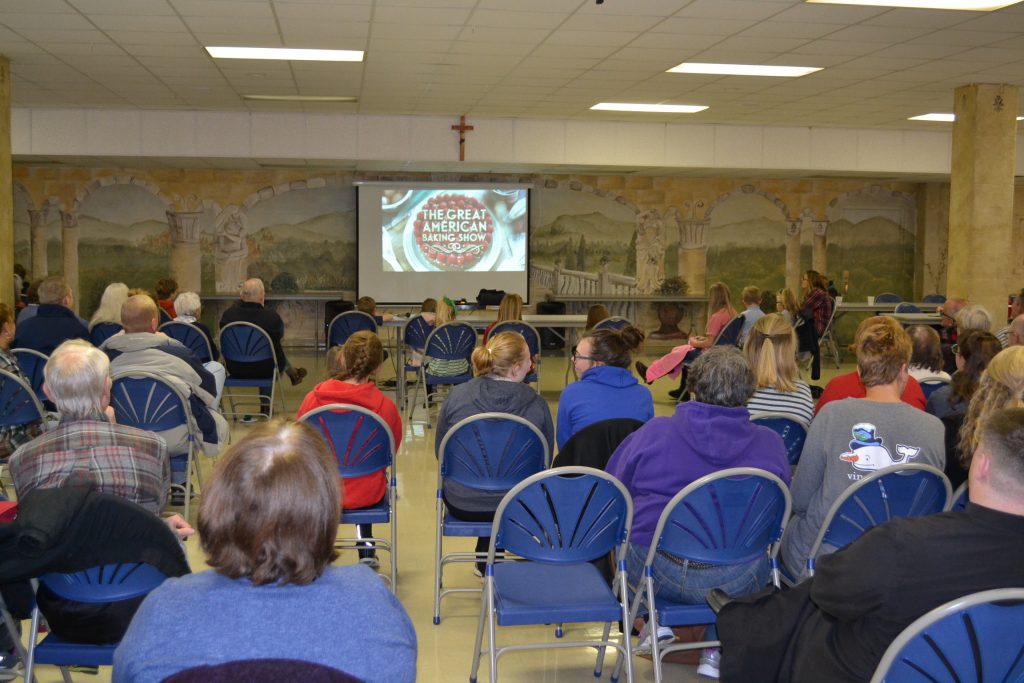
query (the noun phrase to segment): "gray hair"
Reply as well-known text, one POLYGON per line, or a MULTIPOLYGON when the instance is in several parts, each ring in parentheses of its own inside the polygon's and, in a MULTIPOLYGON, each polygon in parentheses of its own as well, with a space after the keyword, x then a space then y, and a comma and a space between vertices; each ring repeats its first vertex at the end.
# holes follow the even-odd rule
POLYGON ((755 376, 747 360, 737 349, 726 346, 716 346, 704 351, 689 369, 686 391, 694 394, 695 399, 700 402, 725 407, 737 407, 744 406, 756 390, 755 376))
POLYGON ((257 301, 265 295, 265 289, 264 284, 260 278, 252 278, 243 282, 240 293, 240 298, 244 301, 257 301))
POLYGON ((1014 333, 1018 340, 1018 343, 1024 344, 1024 314, 1020 314, 1009 324, 1010 331, 1014 333))
POLYGON ((51 276, 42 281, 38 288, 38 296, 40 304, 61 304, 66 297, 72 294, 72 291, 62 276, 51 276))
POLYGON ((63 417, 74 419, 96 418, 103 415, 102 400, 109 376, 109 360, 106 354, 85 341, 75 339, 64 342, 55 349, 44 368, 45 385, 49 395, 63 417))
POLYGON ((965 307, 958 312, 956 316, 956 323, 959 335, 968 330, 977 330, 990 333, 992 325, 992 316, 985 308, 977 304, 972 304, 965 307))
POLYGON ((201 300, 197 293, 190 291, 179 293, 174 302, 174 306, 175 312, 179 315, 192 316, 194 317, 201 307, 201 300))

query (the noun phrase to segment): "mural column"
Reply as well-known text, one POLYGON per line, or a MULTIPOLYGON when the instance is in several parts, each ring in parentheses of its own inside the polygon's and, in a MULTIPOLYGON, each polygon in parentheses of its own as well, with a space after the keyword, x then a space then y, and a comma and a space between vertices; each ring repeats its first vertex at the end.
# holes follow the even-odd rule
POLYGON ((179 291, 201 292, 201 257, 199 237, 202 212, 186 212, 166 211, 171 238, 170 263, 170 275, 178 283, 179 291))
POLYGON ((73 291, 74 301, 74 310, 78 312, 79 300, 79 258, 78 249, 79 237, 78 214, 69 212, 61 211, 62 235, 61 245, 62 251, 63 276, 66 283, 73 291))
POLYGON ((803 224, 800 229, 804 230, 811 229, 813 235, 812 256, 812 269, 826 276, 828 267, 827 260, 827 235, 828 221, 819 221, 814 219, 813 215, 808 210, 802 217, 803 224))
POLYGON ((46 212, 41 210, 29 210, 30 230, 30 251, 31 257, 30 272, 32 281, 44 279, 48 274, 48 259, 47 255, 48 241, 44 223, 46 212))
POLYGON ((13 275, 14 258, 13 187, 11 149, 11 84, 10 61, 4 56, 0 55, 0 301, 13 302, 13 275))
POLYGON ((680 275, 689 286, 689 292, 694 295, 703 295, 706 291, 707 247, 707 234, 710 224, 710 219, 697 219, 692 218, 680 220, 678 258, 680 275))
POLYGON ((786 231, 785 278, 786 285, 799 299, 800 293, 801 267, 800 261, 801 241, 801 232, 802 220, 789 222, 786 231))
POLYGON ((248 253, 247 232, 245 216, 236 206, 226 208, 218 218, 216 235, 217 235, 215 258, 215 287, 217 292, 226 293, 233 293, 238 291, 241 283, 247 278, 248 253))

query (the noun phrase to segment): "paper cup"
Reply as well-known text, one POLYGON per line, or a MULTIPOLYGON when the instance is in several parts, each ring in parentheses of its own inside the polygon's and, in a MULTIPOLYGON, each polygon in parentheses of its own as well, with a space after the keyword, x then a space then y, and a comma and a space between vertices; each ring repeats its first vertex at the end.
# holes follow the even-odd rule
POLYGON ((843 296, 837 296, 835 299, 835 304, 840 306, 843 302, 843 296))
POLYGON ((868 295, 867 300, 868 305, 874 305, 875 301, 875 297, 873 296, 869 296, 868 295))

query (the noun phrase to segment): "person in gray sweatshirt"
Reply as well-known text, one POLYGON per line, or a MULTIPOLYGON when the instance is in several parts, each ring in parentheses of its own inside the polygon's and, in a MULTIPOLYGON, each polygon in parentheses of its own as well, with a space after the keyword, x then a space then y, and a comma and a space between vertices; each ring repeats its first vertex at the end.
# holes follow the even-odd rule
MULTIPOLYGON (((912 347, 910 337, 893 318, 881 318, 867 328, 857 338, 858 373, 867 391, 865 398, 848 398, 827 404, 813 420, 792 485, 793 514, 785 531, 780 552, 782 563, 788 574, 799 579, 805 578, 807 557, 833 503, 848 487, 875 471, 894 465, 913 462, 931 465, 942 471, 945 462, 944 427, 937 418, 902 402, 900 397, 908 381, 908 368, 912 347)), ((823 552, 834 550, 826 547, 823 552)))

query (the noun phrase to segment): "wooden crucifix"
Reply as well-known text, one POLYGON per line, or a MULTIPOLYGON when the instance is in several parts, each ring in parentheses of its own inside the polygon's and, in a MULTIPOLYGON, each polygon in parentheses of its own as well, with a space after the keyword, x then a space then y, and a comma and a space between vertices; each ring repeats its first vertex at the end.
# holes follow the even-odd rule
POLYGON ((466 132, 474 130, 474 126, 470 125, 466 126, 465 116, 462 114, 458 125, 452 125, 451 129, 459 132, 459 161, 465 161, 465 144, 466 140, 465 136, 466 132))

